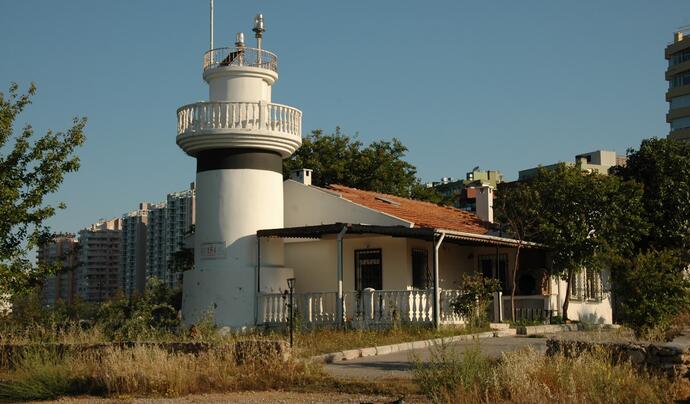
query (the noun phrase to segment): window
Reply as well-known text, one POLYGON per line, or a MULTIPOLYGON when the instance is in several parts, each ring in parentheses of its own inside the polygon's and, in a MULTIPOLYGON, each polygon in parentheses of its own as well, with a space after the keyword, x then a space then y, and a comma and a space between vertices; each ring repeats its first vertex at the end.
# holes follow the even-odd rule
POLYGON ((594 301, 599 302, 601 301, 603 292, 600 272, 590 269, 584 269, 578 273, 574 274, 572 282, 570 286, 570 295, 571 299, 576 300, 594 301))
POLYGON ((690 127, 690 117, 681 117, 683 118, 678 118, 671 121, 670 126, 671 126, 671 130, 676 130, 690 127))
POLYGON ((507 281, 507 254, 494 254, 492 255, 483 255, 479 256, 479 269, 483 276, 491 278, 497 278, 501 285, 502 293, 510 293, 507 281))
POLYGON ((421 249, 412 249, 412 287, 416 289, 428 289, 431 285, 432 277, 429 270, 428 259, 428 254, 427 250, 421 249))
POLYGON ((684 50, 676 53, 672 55, 669 59, 669 67, 690 60, 690 49, 686 49, 684 50))
POLYGON ((671 89, 687 85, 690 85, 690 72, 686 71, 687 72, 682 72, 675 75, 670 78, 669 83, 669 88, 671 89))
POLYGON ((601 296, 602 292, 601 288, 600 273, 594 270, 588 269, 584 271, 585 273, 585 294, 584 298, 588 300, 601 301, 601 296))
POLYGON ((368 288, 372 288, 378 290, 382 290, 382 256, 381 249, 369 249, 365 250, 355 250, 355 286, 358 291, 368 288))
POLYGON ((681 108, 690 107, 690 95, 682 95, 684 96, 673 97, 670 101, 670 108, 671 110, 681 108))

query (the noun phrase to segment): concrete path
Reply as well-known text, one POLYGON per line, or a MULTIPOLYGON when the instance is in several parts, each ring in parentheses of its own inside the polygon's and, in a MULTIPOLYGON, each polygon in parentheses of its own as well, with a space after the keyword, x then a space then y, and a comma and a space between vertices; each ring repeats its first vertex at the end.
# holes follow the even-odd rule
MULTIPOLYGON (((324 369, 331 375, 335 377, 374 380, 387 379, 412 378, 412 370, 416 358, 422 362, 429 362, 431 355, 430 347, 415 350, 361 358, 324 365, 324 369)), ((544 338, 512 337, 488 338, 471 341, 462 341, 448 345, 460 356, 466 348, 478 345, 483 353, 491 358, 498 359, 503 352, 513 351, 530 346, 540 352, 546 352, 546 340, 551 334, 546 334, 544 338)))

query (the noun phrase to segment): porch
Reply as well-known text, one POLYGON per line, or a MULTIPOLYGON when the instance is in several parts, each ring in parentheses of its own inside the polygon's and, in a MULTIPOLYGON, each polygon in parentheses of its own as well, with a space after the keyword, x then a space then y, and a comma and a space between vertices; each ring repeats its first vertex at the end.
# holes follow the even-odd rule
MULTIPOLYGON (((396 325, 433 324, 434 320, 433 305, 433 289, 425 290, 378 290, 368 289, 360 292, 350 291, 343 293, 342 322, 338 317, 338 292, 314 292, 293 294, 294 316, 302 327, 309 328, 334 325, 346 323, 356 328, 385 327, 396 325)), ((259 324, 267 326, 277 326, 288 323, 290 297, 288 293, 263 293, 258 296, 259 324)), ((551 308, 549 296, 535 295, 533 296, 516 296, 516 320, 547 321, 555 311, 551 308)), ((445 290, 440 291, 440 325, 462 325, 466 320, 453 311, 452 302, 461 292, 460 290, 445 290)), ((502 296, 500 292, 496 295, 500 300, 494 299, 487 313, 491 322, 501 322, 511 318, 510 296, 502 296), (501 301, 500 306, 495 303, 501 301)))
MULTIPOLYGON (((426 228, 411 228, 400 226, 379 226, 336 223, 329 225, 263 230, 257 232, 259 256, 258 277, 262 278, 261 259, 261 239, 282 239, 285 243, 285 264, 294 270, 296 288, 293 298, 295 314, 302 326, 339 325, 346 323, 356 327, 382 326, 396 324, 430 324, 436 326, 452 324, 464 324, 465 320, 453 311, 451 303, 461 292, 463 274, 480 273, 499 280, 504 293, 512 288, 511 267, 514 261, 515 240, 500 237, 426 228)), ((521 269, 517 279, 516 318, 535 321, 546 320, 552 315, 552 299, 543 281, 546 271, 542 260, 535 263, 534 256, 543 257, 544 252, 536 245, 525 243, 522 251, 532 250, 535 254, 521 254, 521 269)), ((289 296, 284 288, 280 290, 258 290, 256 324, 277 325, 288 321, 289 296)), ((511 319, 510 296, 496 292, 488 311, 488 318, 495 323, 511 319)))

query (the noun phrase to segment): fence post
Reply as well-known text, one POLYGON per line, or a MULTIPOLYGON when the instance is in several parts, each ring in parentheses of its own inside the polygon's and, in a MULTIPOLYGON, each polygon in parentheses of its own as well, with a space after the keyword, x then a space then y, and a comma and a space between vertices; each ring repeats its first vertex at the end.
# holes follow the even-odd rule
POLYGON ((375 316, 375 308, 374 295, 375 289, 371 288, 365 288, 362 292, 363 319, 365 325, 372 321, 375 316))

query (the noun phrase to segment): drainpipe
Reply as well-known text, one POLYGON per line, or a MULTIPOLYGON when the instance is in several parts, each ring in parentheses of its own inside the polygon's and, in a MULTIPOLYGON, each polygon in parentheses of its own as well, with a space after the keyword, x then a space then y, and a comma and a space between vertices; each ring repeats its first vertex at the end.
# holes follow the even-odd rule
POLYGON ((344 323, 344 310, 343 287, 343 238, 348 228, 345 224, 338 234, 336 239, 337 241, 337 303, 337 308, 338 324, 343 325, 344 323))
POLYGON ((261 239, 258 235, 257 238, 257 269, 256 284, 256 288, 257 296, 255 304, 255 325, 259 325, 259 301, 261 298, 260 280, 261 278, 261 239))
POLYGON ((440 302, 439 279, 439 249, 445 237, 445 233, 440 233, 439 239, 435 241, 434 246, 434 284, 433 288, 434 296, 433 301, 434 323, 435 328, 438 329, 440 328, 440 302))

